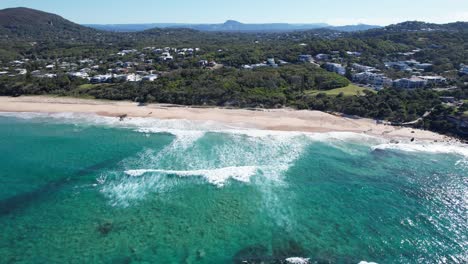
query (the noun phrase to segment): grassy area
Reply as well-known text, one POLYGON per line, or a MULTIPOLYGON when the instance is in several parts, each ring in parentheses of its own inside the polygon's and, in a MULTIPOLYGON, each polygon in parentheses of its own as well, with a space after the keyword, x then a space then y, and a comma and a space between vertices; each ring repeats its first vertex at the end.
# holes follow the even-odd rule
POLYGON ((91 84, 82 84, 84 85, 80 85, 78 88, 78 89, 83 90, 87 90, 92 88, 94 86, 91 84))
POLYGON ((307 91, 306 93, 310 95, 315 95, 319 93, 324 93, 331 96, 336 96, 340 94, 341 92, 345 96, 352 96, 356 95, 363 94, 365 90, 367 90, 375 93, 377 91, 375 91, 371 89, 361 87, 351 84, 345 87, 325 91, 315 90, 313 90, 307 91))

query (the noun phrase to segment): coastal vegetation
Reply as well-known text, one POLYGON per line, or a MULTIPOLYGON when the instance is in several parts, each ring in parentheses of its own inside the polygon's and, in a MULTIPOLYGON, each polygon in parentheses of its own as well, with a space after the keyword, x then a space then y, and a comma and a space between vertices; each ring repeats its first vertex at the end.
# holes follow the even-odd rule
POLYGON ((353 84, 347 85, 349 86, 323 91, 317 90, 313 90, 307 91, 307 94, 311 95, 315 95, 319 93, 323 93, 327 95, 333 96, 363 96, 365 95, 365 91, 368 91, 376 93, 377 92, 373 90, 368 88, 364 88, 353 84))
POLYGON ((261 107, 268 108, 291 107, 342 113, 385 120, 400 124, 418 120, 412 126, 463 137, 467 135, 460 126, 463 121, 468 95, 468 75, 459 72, 461 65, 468 64, 468 28, 465 22, 439 25, 416 22, 408 22, 383 28, 357 32, 343 32, 327 29, 321 29, 297 32, 269 33, 262 32, 252 33, 201 32, 190 29, 152 29, 141 32, 121 33, 101 31, 81 26, 54 15, 27 9, 4 10, 0 16, 0 64, 5 75, 0 74, 0 95, 14 96, 27 95, 58 95, 117 100, 129 100, 144 103, 171 103, 176 104, 239 107, 261 107), (445 80, 441 88, 435 85, 418 89, 385 88, 376 90, 369 86, 362 87, 352 83, 355 64, 372 66, 374 70, 392 79, 411 77, 409 72, 387 67, 385 62, 407 60, 429 62, 429 66, 422 69, 422 74, 430 76, 440 75, 445 80), (150 81, 125 81, 113 74, 105 80, 94 83, 85 78, 78 78, 69 73, 75 68, 83 68, 95 75, 124 70, 126 80, 139 72, 154 73, 155 78, 150 81), (328 57, 324 62, 301 61, 301 54, 324 54, 328 57), (324 69, 325 62, 337 63, 344 66, 346 74, 342 75, 324 69), (176 50, 177 54, 162 58, 158 46, 172 52, 176 50), (444 101, 441 97, 450 98, 451 104, 444 101), (274 57, 273 62, 260 63, 274 57))

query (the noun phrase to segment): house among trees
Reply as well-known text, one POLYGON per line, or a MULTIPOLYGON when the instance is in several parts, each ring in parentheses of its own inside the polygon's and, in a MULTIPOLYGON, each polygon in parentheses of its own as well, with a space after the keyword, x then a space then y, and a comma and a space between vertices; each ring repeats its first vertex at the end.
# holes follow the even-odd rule
POLYGON ((327 71, 334 72, 340 75, 344 75, 343 76, 346 74, 346 70, 345 67, 340 64, 336 63, 326 63, 324 66, 324 67, 327 71))
POLYGON ((396 80, 393 83, 393 87, 397 88, 408 89, 412 89, 423 88, 427 85, 427 81, 419 77, 413 76, 410 78, 404 78, 396 80))
POLYGON ((460 74, 465 75, 465 74, 468 75, 468 65, 462 64, 460 66, 460 71, 459 69, 460 74))
POLYGON ((353 82, 370 85, 376 89, 379 90, 385 87, 391 87, 392 85, 392 80, 384 75, 384 74, 379 73, 367 72, 361 72, 352 75, 353 82))
POLYGON ((314 59, 313 59, 312 55, 299 55, 298 59, 300 62, 313 63, 314 63, 314 59))

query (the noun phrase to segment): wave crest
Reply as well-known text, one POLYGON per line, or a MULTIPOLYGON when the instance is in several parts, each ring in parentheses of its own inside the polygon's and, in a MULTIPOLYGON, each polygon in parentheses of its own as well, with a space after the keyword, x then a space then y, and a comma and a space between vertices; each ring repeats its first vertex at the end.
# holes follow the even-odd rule
POLYGON ((242 182, 250 182, 250 177, 256 174, 258 170, 258 168, 254 166, 244 166, 242 167, 229 167, 217 169, 199 170, 178 171, 174 170, 143 169, 137 170, 129 170, 125 171, 126 174, 133 177, 140 177, 146 174, 151 173, 167 175, 176 175, 180 177, 199 176, 203 177, 210 183, 220 187, 224 186, 225 182, 229 179, 233 179, 242 182))
POLYGON ((391 143, 387 144, 383 144, 372 147, 373 150, 398 150, 408 152, 422 152, 438 154, 456 154, 468 158, 468 148, 466 145, 442 144, 433 143, 429 144, 398 144, 391 143))

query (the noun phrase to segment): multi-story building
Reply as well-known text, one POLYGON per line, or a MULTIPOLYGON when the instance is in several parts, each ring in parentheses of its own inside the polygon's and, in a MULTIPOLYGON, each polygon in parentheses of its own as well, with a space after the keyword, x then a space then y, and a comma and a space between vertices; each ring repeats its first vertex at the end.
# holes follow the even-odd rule
POLYGON ((447 79, 441 76, 422 76, 418 77, 426 81, 426 85, 428 86, 432 86, 443 85, 447 84, 447 79))
POLYGON ((299 55, 298 60, 302 62, 304 62, 313 63, 314 61, 313 57, 311 56, 313 55, 299 55))
POLYGON ((410 78, 404 78, 393 81, 393 87, 398 88, 407 89, 411 89, 422 88, 426 87, 427 83, 427 81, 419 77, 413 76, 410 78))
POLYGON ((352 76, 354 82, 363 84, 370 85, 377 89, 380 89, 384 87, 391 87, 392 85, 392 80, 383 74, 368 72, 363 72, 355 74, 352 76))
POLYGON ((346 70, 345 67, 340 64, 334 63, 326 63, 324 66, 327 71, 334 72, 341 75, 345 75, 346 74, 346 70))

